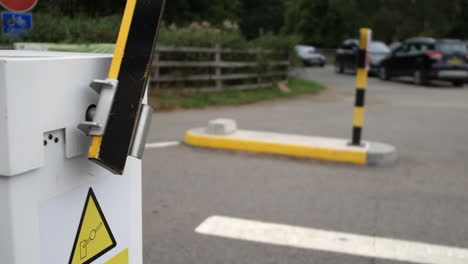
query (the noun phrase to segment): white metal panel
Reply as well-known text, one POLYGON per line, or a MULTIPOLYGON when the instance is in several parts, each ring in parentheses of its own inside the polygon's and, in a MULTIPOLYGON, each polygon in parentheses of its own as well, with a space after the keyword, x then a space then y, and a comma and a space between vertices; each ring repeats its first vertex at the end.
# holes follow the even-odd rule
POLYGON ((88 55, 64 53, 53 53, 10 51, 0 51, 0 263, 17 264, 46 263, 68 263, 77 229, 78 217, 82 212, 86 190, 93 188, 114 234, 118 245, 92 263, 103 263, 128 247, 130 256, 129 263, 142 263, 141 236, 141 161, 129 157, 128 163, 124 176, 114 176, 106 170, 87 160, 85 153, 89 145, 89 139, 81 134, 76 127, 83 118, 87 107, 96 102, 97 96, 88 86, 93 79, 105 77, 110 63, 110 55, 88 55))
POLYGON ((0 175, 6 174, 10 171, 9 152, 9 147, 7 129, 8 114, 7 110, 7 102, 6 97, 7 95, 5 75, 5 61, 0 61, 0 175))
POLYGON ((0 84, 0 95, 3 95, 0 104, 1 113, 0 128, 0 146, 5 146, 0 153, 0 175, 7 176, 17 175, 43 166, 42 134, 46 131, 50 131, 66 127, 66 156, 70 158, 80 155, 86 151, 89 140, 77 128, 77 124, 84 119, 84 112, 90 103, 95 103, 97 96, 89 87, 90 82, 98 78, 105 78, 111 61, 111 55, 87 55, 70 53, 31 52, 17 51, 0 51, 0 84))

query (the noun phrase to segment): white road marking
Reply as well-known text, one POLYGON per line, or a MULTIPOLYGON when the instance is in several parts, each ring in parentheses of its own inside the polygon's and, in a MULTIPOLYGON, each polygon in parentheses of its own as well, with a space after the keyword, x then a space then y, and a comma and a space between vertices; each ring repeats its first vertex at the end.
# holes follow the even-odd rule
POLYGON ((173 141, 169 142, 164 142, 150 143, 146 144, 145 148, 150 149, 160 148, 164 148, 178 146, 182 143, 177 141, 176 141, 173 141))
POLYGON ((468 249, 429 244, 424 243, 368 236, 292 226, 219 216, 212 216, 207 219, 195 229, 195 232, 202 234, 233 239, 278 245, 353 255, 407 262, 426 264, 468 264, 468 249))

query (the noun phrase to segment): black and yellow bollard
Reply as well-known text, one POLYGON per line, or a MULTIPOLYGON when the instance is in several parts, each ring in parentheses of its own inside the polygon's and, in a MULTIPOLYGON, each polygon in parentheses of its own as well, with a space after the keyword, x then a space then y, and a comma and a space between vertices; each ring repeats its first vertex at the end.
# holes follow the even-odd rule
POLYGON ((354 112, 353 127, 352 138, 351 145, 357 146, 361 146, 362 132, 364 119, 365 94, 367 85, 369 60, 367 51, 369 45, 371 41, 372 31, 366 28, 362 28, 360 31, 360 42, 358 54, 357 71, 357 75, 356 96, 354 112))

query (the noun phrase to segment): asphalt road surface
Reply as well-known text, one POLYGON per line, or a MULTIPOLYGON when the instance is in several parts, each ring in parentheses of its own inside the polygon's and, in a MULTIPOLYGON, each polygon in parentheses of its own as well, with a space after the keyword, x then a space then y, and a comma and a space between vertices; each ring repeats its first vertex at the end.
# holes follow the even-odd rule
MULTIPOLYGON (((438 83, 428 87, 418 87, 405 80, 386 82, 371 77, 367 94, 364 139, 388 143, 397 147, 400 158, 398 165, 384 168, 370 168, 272 156, 191 148, 184 145, 164 144, 148 149, 145 154, 143 184, 144 264, 285 263, 349 264, 374 263, 381 264, 402 263, 467 263, 468 249, 468 88, 453 88, 448 84, 438 83), (221 216, 221 221, 210 222, 211 216, 221 216), (203 223, 205 228, 201 232, 199 226, 203 223)), ((221 107, 202 110, 178 111, 154 114, 149 143, 182 141, 185 131, 192 128, 205 126, 210 119, 221 117, 236 119, 240 128, 246 129, 307 135, 350 138, 355 85, 355 75, 336 75, 331 68, 319 69, 297 69, 293 74, 325 84, 330 88, 319 95, 311 95, 238 107, 221 107)))

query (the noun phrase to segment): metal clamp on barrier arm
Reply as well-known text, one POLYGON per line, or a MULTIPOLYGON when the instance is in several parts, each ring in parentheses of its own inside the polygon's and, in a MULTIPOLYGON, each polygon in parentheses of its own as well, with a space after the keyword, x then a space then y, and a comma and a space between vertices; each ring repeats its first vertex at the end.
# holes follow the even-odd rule
MULTIPOLYGON (((118 86, 118 81, 113 79, 108 79, 104 80, 96 80, 91 83, 90 87, 100 95, 97 106, 93 105, 89 106, 86 112, 86 120, 80 123, 78 127, 79 129, 89 136, 103 136, 105 132, 111 109, 118 86)), ((152 107, 142 103, 140 110, 137 123, 130 148, 129 155, 138 159, 142 159, 144 152, 146 141, 151 123, 153 111, 152 107)))
POLYGON ((104 135, 107 123, 111 109, 118 86, 118 81, 114 79, 108 79, 104 80, 96 80, 92 82, 90 86, 94 91, 100 95, 97 105, 92 105, 87 109, 86 116, 86 120, 80 123, 78 127, 81 130, 88 136, 100 136, 104 135))
POLYGON ((142 104, 140 111, 139 116, 133 137, 129 153, 130 157, 131 156, 142 160, 144 152, 147 138, 151 125, 153 109, 150 105, 142 104))

